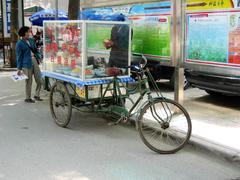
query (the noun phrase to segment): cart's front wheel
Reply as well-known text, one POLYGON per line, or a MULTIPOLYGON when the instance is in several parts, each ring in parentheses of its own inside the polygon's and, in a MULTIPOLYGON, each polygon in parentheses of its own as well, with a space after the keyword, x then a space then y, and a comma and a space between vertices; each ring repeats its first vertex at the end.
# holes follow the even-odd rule
POLYGON ((184 146, 189 140, 191 133, 192 128, 191 121, 189 115, 185 109, 181 105, 174 101, 169 99, 161 98, 157 98, 145 105, 142 110, 138 122, 140 136, 144 143, 152 150, 158 153, 167 154, 174 153, 183 148, 184 146))
POLYGON ((59 82, 55 82, 52 87, 51 89, 50 96, 50 110, 53 118, 58 125, 62 127, 66 127, 69 123, 71 118, 72 111, 72 107, 71 100, 69 92, 67 88, 63 83, 59 82))

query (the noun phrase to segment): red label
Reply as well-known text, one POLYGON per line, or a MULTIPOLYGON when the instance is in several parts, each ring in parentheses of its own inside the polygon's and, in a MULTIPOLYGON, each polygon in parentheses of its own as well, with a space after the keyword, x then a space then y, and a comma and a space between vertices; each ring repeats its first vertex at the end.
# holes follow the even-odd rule
POLYGON ((57 62, 58 64, 62 64, 62 57, 60 56, 57 57, 57 62))
POLYGON ((68 66, 68 58, 65 58, 64 61, 64 65, 67 66, 68 66))
POLYGON ((51 56, 50 60, 53 64, 54 62, 54 56, 51 56))
POLYGON ((71 67, 74 68, 76 67, 76 60, 74 59, 72 60, 71 61, 71 67))
POLYGON ((75 51, 75 54, 78 59, 79 58, 80 58, 81 55, 79 51, 78 50, 77 48, 75 51))
POLYGON ((167 19, 162 19, 164 18, 157 20, 160 22, 167 22, 167 19))
POLYGON ((72 54, 76 51, 75 50, 74 46, 70 46, 69 49, 69 53, 72 54))
POLYGON ((92 75, 92 70, 90 69, 86 69, 85 71, 85 75, 92 75))
POLYGON ((67 45, 66 44, 62 44, 62 49, 64 52, 67 48, 67 45))
POLYGON ((46 47, 46 52, 50 52, 51 50, 51 44, 47 44, 46 47))
POLYGON ((51 47, 54 51, 55 52, 59 51, 58 50, 58 44, 56 43, 52 43, 51 47))

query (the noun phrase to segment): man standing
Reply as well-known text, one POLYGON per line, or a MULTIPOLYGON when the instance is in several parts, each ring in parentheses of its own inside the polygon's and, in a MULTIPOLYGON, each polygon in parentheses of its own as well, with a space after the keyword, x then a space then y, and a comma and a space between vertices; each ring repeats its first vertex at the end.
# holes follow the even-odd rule
POLYGON ((38 60, 36 59, 37 55, 37 49, 35 43, 33 39, 29 38, 31 32, 29 27, 25 26, 21 27, 23 28, 20 28, 18 33, 20 37, 16 45, 16 49, 17 67, 18 71, 17 74, 20 75, 23 73, 27 76, 25 89, 26 97, 25 102, 28 103, 32 103, 36 102, 32 99, 31 100, 32 81, 32 77, 34 74, 35 81, 37 85, 36 88, 35 97, 34 95, 35 100, 39 101, 43 101, 40 97, 41 84, 42 84, 41 72, 38 64, 38 60))
MULTIPOLYGON (((128 66, 129 46, 129 26, 125 24, 116 24, 112 27, 111 34, 111 38, 108 40, 106 40, 104 41, 104 45, 107 49, 111 48, 109 60, 109 66, 111 67, 115 67, 122 68, 128 66)), ((117 17, 118 22, 119 21, 125 21, 125 16, 121 14, 117 17)))

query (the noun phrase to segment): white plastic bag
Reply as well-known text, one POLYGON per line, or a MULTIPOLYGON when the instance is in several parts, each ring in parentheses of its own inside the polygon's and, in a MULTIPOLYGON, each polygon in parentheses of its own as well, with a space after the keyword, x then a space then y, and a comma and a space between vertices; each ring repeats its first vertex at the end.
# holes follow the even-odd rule
POLYGON ((14 73, 11 77, 15 82, 25 80, 29 78, 24 74, 19 75, 15 74, 14 73))

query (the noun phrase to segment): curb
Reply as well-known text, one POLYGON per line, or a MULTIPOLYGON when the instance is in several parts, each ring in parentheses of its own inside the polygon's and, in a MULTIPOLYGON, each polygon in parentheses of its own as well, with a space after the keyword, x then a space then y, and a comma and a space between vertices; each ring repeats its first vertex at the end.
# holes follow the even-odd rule
MULTIPOLYGON (((216 156, 222 159, 234 164, 239 167, 240 167, 240 151, 231 148, 223 145, 217 144, 213 142, 206 139, 202 138, 198 136, 191 135, 190 139, 187 145, 193 146, 192 147, 206 152, 216 156)), ((130 117, 130 121, 136 123, 136 117, 132 117, 131 119, 130 117)), ((135 129, 138 130, 137 124, 135 124, 135 129)))
POLYGON ((7 71, 8 72, 17 71, 17 68, 3 68, 5 67, 1 68, 0 66, 0 72, 6 72, 7 71))
POLYGON ((189 144, 196 148, 198 148, 204 151, 206 151, 215 155, 225 160, 234 164, 235 164, 240 167, 240 151, 236 150, 226 146, 217 144, 206 139, 192 135, 191 135, 190 139, 189 144))

